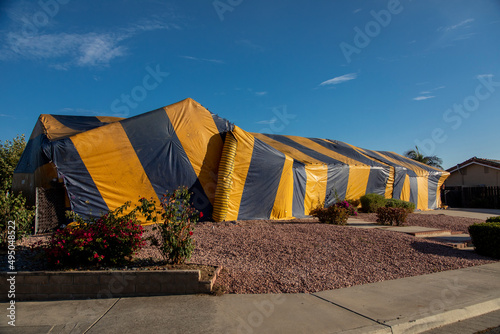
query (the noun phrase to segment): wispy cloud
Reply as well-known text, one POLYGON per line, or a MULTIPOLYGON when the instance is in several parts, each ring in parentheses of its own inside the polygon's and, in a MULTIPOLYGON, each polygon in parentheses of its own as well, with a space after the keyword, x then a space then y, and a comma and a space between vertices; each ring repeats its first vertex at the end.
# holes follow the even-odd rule
POLYGON ((475 21, 473 18, 468 18, 456 24, 450 26, 438 28, 438 31, 446 31, 446 32, 454 30, 458 28, 466 26, 466 25, 475 21))
MULTIPOLYGON (((412 100, 419 101, 420 101, 429 99, 437 97, 434 95, 430 95, 441 89, 443 89, 446 87, 444 86, 438 86, 438 87, 431 89, 420 91, 416 97, 412 98, 412 100)), ((427 82, 423 83, 418 83, 415 85, 428 85, 429 83, 430 82, 427 82)))
POLYGON ((268 92, 266 91, 262 91, 258 92, 255 92, 255 95, 259 96, 263 96, 268 94, 268 92))
POLYGON ((111 34, 98 34, 94 33, 80 34, 49 34, 31 37, 25 37, 15 33, 9 33, 7 36, 7 43, 3 48, 2 52, 4 57, 16 58, 20 57, 39 60, 48 59, 53 59, 62 60, 62 58, 71 58, 54 68, 62 70, 66 69, 70 66, 74 65, 83 67, 88 66, 107 66, 115 58, 126 55, 127 47, 118 44, 124 38, 111 34))
POLYGON ((474 36, 475 35, 477 34, 475 33, 467 33, 469 34, 464 34, 460 35, 453 39, 453 41, 465 40, 470 38, 474 36))
POLYGON ((144 32, 162 29, 178 29, 177 25, 166 24, 154 19, 150 21, 139 22, 113 32, 64 33, 44 33, 29 35, 23 34, 21 30, 7 33, 4 37, 0 49, 0 60, 13 60, 21 58, 39 60, 48 60, 52 62, 49 66, 58 70, 66 70, 74 66, 85 67, 108 66, 112 60, 128 55, 128 49, 124 42, 130 38, 144 32))
POLYGON ((363 10, 361 9, 363 8, 358 8, 356 9, 351 13, 355 14, 363 10))
POLYGON ((481 74, 476 76, 477 79, 484 78, 492 78, 495 76, 492 74, 481 74))
POLYGON ((418 96, 413 98, 413 100, 418 101, 430 99, 436 97, 434 96, 424 95, 426 96, 418 96))
POLYGON ((16 118, 12 115, 4 114, 0 114, 0 117, 3 117, 15 119, 16 118))
POLYGON ((247 39, 243 39, 241 40, 237 40, 235 43, 238 45, 243 46, 254 51, 260 52, 264 51, 264 47, 258 45, 247 39))
POLYGON ((325 81, 321 83, 320 82, 320 86, 333 85, 339 84, 348 81, 353 80, 357 78, 357 74, 355 73, 351 73, 336 77, 325 81))
POLYGON ((224 64, 224 61, 216 59, 211 59, 201 58, 190 56, 180 56, 180 57, 185 59, 197 61, 204 62, 211 62, 213 63, 224 64))

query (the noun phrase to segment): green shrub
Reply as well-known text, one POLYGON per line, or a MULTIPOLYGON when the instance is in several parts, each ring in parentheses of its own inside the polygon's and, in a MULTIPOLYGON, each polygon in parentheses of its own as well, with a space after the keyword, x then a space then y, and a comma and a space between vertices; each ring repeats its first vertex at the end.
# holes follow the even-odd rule
POLYGON ((24 135, 19 135, 11 141, 9 140, 0 143, 0 247, 3 249, 7 242, 7 237, 10 228, 11 235, 15 235, 15 238, 10 240, 19 240, 25 235, 30 233, 33 224, 34 210, 30 207, 26 207, 26 200, 22 194, 13 194, 11 190, 13 174, 16 167, 20 159, 26 145, 26 141, 24 135), (15 224, 9 226, 9 221, 15 222, 15 224), (15 233, 12 232, 15 227, 15 233))
POLYGON ((363 195, 360 199, 362 210, 369 213, 376 212, 378 208, 385 206, 385 197, 382 195, 372 193, 368 193, 370 194, 363 195))
POLYGON ((500 216, 493 216, 495 217, 491 217, 487 218, 486 223, 495 222, 500 222, 500 216))
POLYGON ((377 208, 377 222, 381 224, 388 225, 393 225, 400 226, 404 224, 409 213, 407 209, 403 208, 383 207, 377 208))
POLYGON ((405 201, 398 199, 390 198, 392 199, 386 199, 385 207, 400 208, 402 208, 406 209, 409 213, 413 212, 415 209, 415 204, 411 202, 405 201))
POLYGON ((75 221, 63 229, 56 230, 47 244, 42 245, 46 253, 49 264, 60 267, 74 267, 94 265, 120 265, 131 259, 132 255, 144 245, 142 238, 143 229, 136 217, 136 208, 126 215, 122 214, 128 207, 128 203, 98 218, 93 218, 87 221, 75 213, 69 212, 67 216, 75 221))
POLYGON ((139 211, 146 216, 146 220, 157 224, 152 229, 160 232, 156 235, 152 236, 150 239, 153 245, 157 246, 164 257, 170 264, 181 264, 190 259, 192 253, 195 247, 194 242, 192 238, 194 226, 203 215, 191 206, 190 200, 191 196, 187 187, 180 187, 172 192, 166 192, 161 201, 161 209, 157 209, 155 203, 144 198, 140 199, 139 211))
POLYGON ((26 200, 21 194, 15 195, 3 186, 0 190, 0 247, 4 248, 7 242, 7 236, 10 230, 11 235, 15 236, 14 240, 20 240, 24 236, 30 233, 33 225, 34 210, 26 206, 26 200), (15 223, 8 226, 10 221, 15 223), (12 230, 16 232, 13 235, 12 230))
POLYGON ((320 223, 332 224, 339 225, 346 225, 349 217, 349 210, 339 205, 333 205, 327 208, 318 207, 314 209, 310 212, 310 216, 311 215, 318 218, 320 223))
POLYGON ((500 222, 495 221, 493 222, 477 223, 469 226, 469 233, 476 251, 479 254, 495 258, 500 259, 500 222))
POLYGON ((26 146, 26 141, 24 135, 19 135, 11 141, 9 140, 0 143, 0 178, 2 186, 6 180, 9 183, 7 188, 10 188, 13 175, 15 169, 19 161, 26 146))

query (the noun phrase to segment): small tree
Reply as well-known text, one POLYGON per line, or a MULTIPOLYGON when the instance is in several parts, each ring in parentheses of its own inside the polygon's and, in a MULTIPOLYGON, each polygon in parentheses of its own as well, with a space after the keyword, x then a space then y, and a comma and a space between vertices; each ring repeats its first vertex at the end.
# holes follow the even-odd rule
POLYGON ((10 188, 12 184, 12 179, 14 171, 17 165, 26 146, 26 141, 24 135, 17 135, 12 141, 8 140, 2 143, 0 141, 0 177, 2 189, 10 188))
POLYGON ((26 198, 21 194, 14 195, 11 190, 14 171, 26 146, 26 141, 24 135, 19 135, 11 141, 7 140, 0 144, 0 246, 4 245, 7 241, 8 229, 8 222, 11 221, 15 222, 16 241, 25 235, 30 232, 31 223, 34 216, 34 210, 26 206, 26 198))
POLYGON ((442 164, 443 163, 442 159, 436 156, 437 155, 429 156, 424 156, 419 150, 417 146, 415 146, 415 150, 409 150, 404 153, 404 156, 411 159, 416 161, 427 165, 430 166, 438 168, 443 169, 442 164))
POLYGON ((191 196, 186 186, 177 189, 172 192, 167 191, 160 201, 161 208, 157 208, 154 200, 140 199, 139 212, 145 216, 147 222, 155 223, 152 229, 158 233, 150 238, 152 244, 158 248, 168 263, 175 264, 181 264, 190 259, 192 253, 195 247, 194 241, 192 238, 194 226, 202 216, 191 204, 190 200, 191 196))

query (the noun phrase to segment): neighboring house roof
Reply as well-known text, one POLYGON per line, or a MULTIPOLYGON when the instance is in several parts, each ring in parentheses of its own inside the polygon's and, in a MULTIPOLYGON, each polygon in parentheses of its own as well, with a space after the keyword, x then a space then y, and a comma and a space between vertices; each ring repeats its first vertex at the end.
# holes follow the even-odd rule
POLYGON ((446 170, 451 173, 457 171, 457 170, 468 166, 472 164, 476 164, 500 170, 500 160, 488 159, 474 157, 472 158, 467 160, 455 166, 448 169, 446 170))

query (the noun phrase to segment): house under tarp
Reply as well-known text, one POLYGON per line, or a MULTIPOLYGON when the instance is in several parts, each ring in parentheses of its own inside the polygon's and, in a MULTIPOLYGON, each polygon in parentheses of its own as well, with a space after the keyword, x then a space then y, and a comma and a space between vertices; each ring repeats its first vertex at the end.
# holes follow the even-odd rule
POLYGON ((395 153, 366 150, 334 140, 270 134, 250 133, 209 111, 190 98, 171 105, 130 118, 41 115, 38 120, 14 174, 13 187, 15 191, 22 191, 33 204, 36 187, 49 188, 61 184, 65 189, 68 208, 83 216, 96 215, 115 208, 128 201, 136 202, 141 197, 157 199, 180 186, 187 186, 193 194, 193 205, 207 217, 216 221, 250 219, 284 219, 305 217, 318 204, 331 205, 336 198, 357 199, 367 193, 378 193, 386 197, 412 201, 420 211, 440 207, 440 188, 449 173, 411 160, 395 153))

